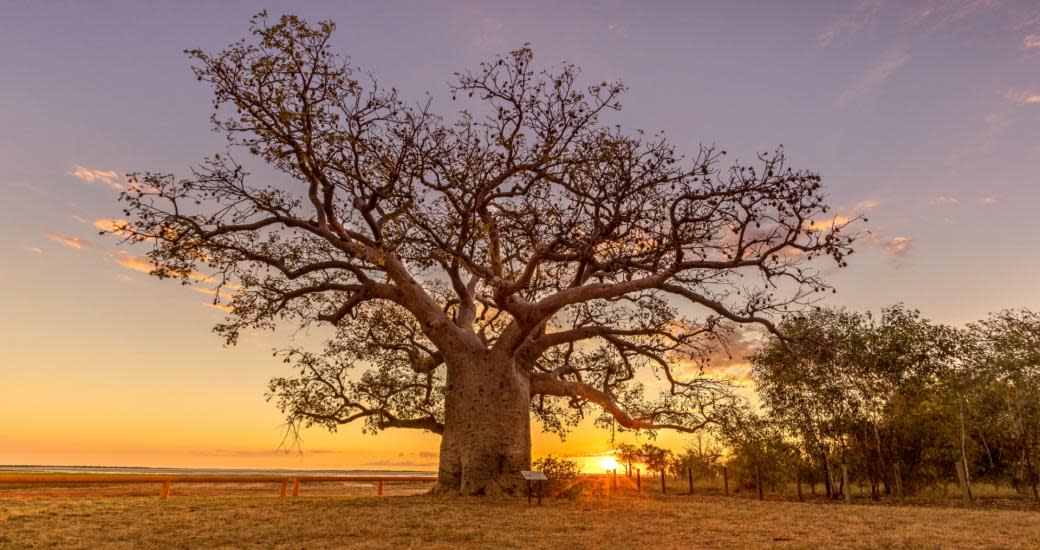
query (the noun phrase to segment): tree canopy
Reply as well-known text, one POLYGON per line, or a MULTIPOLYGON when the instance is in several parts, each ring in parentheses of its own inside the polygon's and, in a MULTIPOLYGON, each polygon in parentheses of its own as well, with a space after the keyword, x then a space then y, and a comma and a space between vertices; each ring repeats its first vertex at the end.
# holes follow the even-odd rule
MULTIPOLYGON (((973 475, 1010 480, 1017 487, 1040 495, 1040 454, 1036 442, 1040 436, 1040 317, 1028 310, 1005 310, 961 329, 934 323, 900 304, 883 310, 880 316, 839 309, 825 309, 787 318, 780 327, 787 340, 771 339, 752 357, 754 378, 766 415, 756 421, 770 425, 753 431, 755 435, 797 454, 800 468, 821 467, 828 493, 835 495, 842 491, 832 479, 832 462, 839 462, 852 470, 854 477, 868 480, 873 498, 885 493, 903 496, 963 474, 968 492, 973 475)), ((751 461, 760 458, 744 451, 751 461)))
MULTIPOLYGON (((582 83, 575 65, 536 69, 533 51, 526 46, 456 75, 448 90, 462 109, 448 118, 434 113, 431 97, 411 103, 331 50, 332 21, 312 25, 291 15, 272 22, 262 13, 252 20, 251 37, 214 54, 191 49, 195 76, 214 90, 213 128, 227 137, 229 150, 206 159, 186 177, 146 172, 132 174, 130 189, 122 195, 130 221, 119 230, 131 240, 150 244, 155 275, 193 282, 205 277, 219 280, 230 316, 215 329, 233 344, 242 329, 331 324, 337 332, 322 352, 292 349, 284 355, 298 367, 298 376, 273 379, 270 392, 293 426, 336 425, 363 420, 370 429, 420 428, 450 436, 452 422, 487 411, 488 396, 513 395, 548 428, 560 431, 590 410, 602 411, 603 419, 627 429, 696 431, 712 420, 714 407, 730 397, 724 383, 675 368, 677 361, 702 361, 729 323, 756 323, 775 331, 772 316, 807 305, 829 287, 811 261, 821 257, 843 267, 856 236, 846 230, 851 221, 830 216, 819 174, 790 167, 782 150, 759 154, 753 163, 723 164, 726 151, 707 145, 685 156, 661 134, 625 130, 606 121, 625 89, 619 82, 582 83), (254 178, 236 157, 241 151, 275 169, 282 179, 254 178), (658 396, 644 392, 640 371, 654 372, 665 384, 658 396), (700 311, 690 319, 679 310, 700 311)), ((520 405, 497 405, 517 417, 520 405)))

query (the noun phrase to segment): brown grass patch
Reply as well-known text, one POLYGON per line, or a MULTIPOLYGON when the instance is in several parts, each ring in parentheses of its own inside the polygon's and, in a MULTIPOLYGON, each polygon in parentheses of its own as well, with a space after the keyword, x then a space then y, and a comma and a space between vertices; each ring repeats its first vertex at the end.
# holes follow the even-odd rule
MULTIPOLYGON (((146 497, 81 495, 78 499, 52 494, 16 495, 17 490, 0 492, 0 548, 231 548, 252 547, 275 548, 640 548, 1036 548, 1040 537, 1040 516, 1036 512, 1007 510, 969 510, 943 507, 887 506, 770 500, 764 502, 738 497, 639 494, 628 488, 612 493, 599 484, 577 499, 549 501, 542 507, 529 507, 522 498, 492 501, 465 498, 342 496, 345 488, 315 485, 306 487, 300 498, 277 498, 277 487, 257 487, 262 493, 226 496, 231 487, 174 487, 174 497, 160 502, 152 486, 146 497), (339 496, 322 495, 318 492, 340 491, 339 496)), ((387 484, 387 493, 421 489, 421 485, 387 484)), ((359 487, 370 495, 373 487, 359 487)))

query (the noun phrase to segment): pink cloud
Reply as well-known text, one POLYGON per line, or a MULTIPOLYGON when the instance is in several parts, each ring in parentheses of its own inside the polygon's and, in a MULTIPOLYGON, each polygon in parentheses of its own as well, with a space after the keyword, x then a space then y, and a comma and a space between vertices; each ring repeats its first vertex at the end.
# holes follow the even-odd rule
POLYGON ((1005 96, 1010 100, 1020 104, 1040 104, 1040 93, 1029 92, 1021 90, 1011 89, 1005 96))
POLYGON ((912 240, 910 237, 900 236, 896 236, 891 238, 882 244, 882 252, 887 256, 900 258, 904 257, 909 253, 912 244, 912 240))
POLYGON ((114 190, 122 191, 126 188, 118 181, 119 176, 117 172, 110 170, 101 170, 93 169, 79 165, 76 165, 73 170, 69 174, 89 184, 98 183, 102 183, 114 190))
POLYGON ((98 229, 106 233, 110 233, 119 236, 124 236, 128 235, 129 222, 125 220, 101 218, 92 222, 92 225, 98 229))
POLYGON ((89 242, 79 238, 60 234, 45 232, 45 236, 50 240, 63 246, 79 250, 87 248, 94 248, 94 246, 89 242))
POLYGON ((144 273, 150 273, 155 267, 151 260, 145 256, 134 256, 124 251, 120 251, 115 260, 119 265, 132 270, 144 273))
POLYGON ((938 205, 959 205, 960 201, 958 198, 949 196, 938 196, 931 200, 929 204, 938 205))

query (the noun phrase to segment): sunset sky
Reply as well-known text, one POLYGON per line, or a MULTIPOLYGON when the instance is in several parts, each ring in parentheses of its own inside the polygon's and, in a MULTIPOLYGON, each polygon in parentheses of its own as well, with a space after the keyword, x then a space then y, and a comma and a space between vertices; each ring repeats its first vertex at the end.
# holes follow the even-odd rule
MULTIPOLYGON (((1040 308, 1040 214, 1040 4, 1034 1, 773 2, 488 2, 267 2, 269 12, 337 21, 336 48, 408 98, 431 92, 436 111, 453 112, 446 84, 452 74, 529 41, 540 64, 577 63, 589 81, 621 79, 629 86, 622 112, 608 119, 630 129, 664 130, 673 142, 693 152, 700 143, 717 143, 743 161, 783 143, 793 165, 820 171, 839 215, 867 214, 870 233, 850 259, 850 267, 829 277, 839 291, 828 302, 863 310, 903 302, 937 321, 960 325, 1006 307, 1040 308)), ((184 48, 216 50, 244 36, 256 6, 246 2, 36 2, 0 1, 0 261, 0 429, 0 464, 52 464, 238 467, 433 469, 438 437, 409 431, 389 431, 373 438, 350 426, 338 433, 306 432, 303 455, 278 453, 282 418, 263 397, 268 379, 287 371, 270 350, 311 337, 287 332, 247 334, 236 348, 226 348, 210 328, 224 316, 202 292, 147 276, 142 250, 125 247, 97 232, 121 212, 116 200, 125 171, 148 170, 183 174, 202 157, 223 150, 223 138, 209 130, 210 91, 191 76, 184 48)), ((586 427, 562 442, 535 427, 534 454, 596 454, 609 448, 609 432, 586 427)), ((679 447, 690 439, 666 435, 664 443, 679 447)), ((724 370, 739 377, 743 366, 730 364, 724 370)))

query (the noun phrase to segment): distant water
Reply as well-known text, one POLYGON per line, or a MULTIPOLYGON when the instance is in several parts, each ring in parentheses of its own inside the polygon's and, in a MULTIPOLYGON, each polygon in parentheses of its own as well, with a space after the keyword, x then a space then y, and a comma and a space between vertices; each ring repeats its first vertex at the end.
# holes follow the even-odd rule
POLYGON ((108 474, 154 474, 199 475, 276 475, 295 476, 318 475, 357 476, 401 476, 436 475, 436 471, 420 470, 340 470, 334 469, 314 470, 268 469, 167 468, 131 467, 99 466, 49 466, 27 465, 0 465, 0 472, 37 473, 85 473, 108 474))

